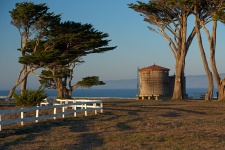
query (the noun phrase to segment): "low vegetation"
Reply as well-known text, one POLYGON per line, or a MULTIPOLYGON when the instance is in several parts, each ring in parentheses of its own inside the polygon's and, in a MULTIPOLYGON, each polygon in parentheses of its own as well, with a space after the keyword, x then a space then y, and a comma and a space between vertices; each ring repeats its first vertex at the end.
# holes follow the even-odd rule
MULTIPOLYGON (((180 149, 184 150, 211 149, 223 149, 225 145, 224 124, 225 126, 225 103, 212 101, 210 102, 200 101, 165 101, 143 100, 138 101, 134 100, 104 100, 104 113, 96 115, 95 116, 93 111, 92 114, 84 118, 84 114, 80 114, 75 118, 71 116, 67 116, 64 120, 60 118, 56 120, 49 119, 35 123, 26 123, 23 127, 18 124, 4 125, 0 134, 0 150, 9 149, 30 149, 34 150, 43 149, 57 149, 61 150, 66 149, 93 149, 97 150, 104 149, 140 149, 144 150, 155 149, 180 149)), ((12 109, 11 107, 1 106, 1 109, 12 109)), ((15 108, 19 106, 11 106, 15 108)))
POLYGON ((38 90, 24 90, 23 89, 22 94, 13 94, 14 98, 15 98, 15 102, 20 105, 26 107, 36 106, 42 102, 48 95, 45 93, 44 88, 40 87, 39 88, 38 90))

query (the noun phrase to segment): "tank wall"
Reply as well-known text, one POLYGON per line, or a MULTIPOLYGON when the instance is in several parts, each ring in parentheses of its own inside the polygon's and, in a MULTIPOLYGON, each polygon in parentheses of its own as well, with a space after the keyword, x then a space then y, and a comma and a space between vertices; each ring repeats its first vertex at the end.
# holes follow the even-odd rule
POLYGON ((140 82, 140 95, 168 95, 170 90, 169 85, 169 72, 167 71, 143 71, 142 73, 141 71, 139 76, 140 82))

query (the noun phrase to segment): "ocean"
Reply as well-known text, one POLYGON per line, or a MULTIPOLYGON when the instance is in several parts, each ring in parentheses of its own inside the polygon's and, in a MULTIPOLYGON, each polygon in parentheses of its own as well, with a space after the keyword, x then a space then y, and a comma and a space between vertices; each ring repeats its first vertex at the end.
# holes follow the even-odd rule
MULTIPOLYGON (((77 89, 73 91, 72 97, 87 97, 92 98, 90 97, 97 98, 95 97, 107 98, 136 98, 136 96, 137 90, 135 89, 77 89)), ((207 90, 207 88, 187 88, 186 91, 189 97, 194 97, 194 94, 198 94, 205 93, 207 90)), ((55 90, 46 90, 46 92, 48 95, 49 96, 55 96, 57 95, 57 91, 55 90)), ((7 95, 9 92, 9 90, 0 90, 0 96, 7 96, 7 95)), ((215 98, 217 90, 215 88, 214 93, 213 97, 214 96, 215 98)), ((18 89, 15 93, 19 93, 18 89)))

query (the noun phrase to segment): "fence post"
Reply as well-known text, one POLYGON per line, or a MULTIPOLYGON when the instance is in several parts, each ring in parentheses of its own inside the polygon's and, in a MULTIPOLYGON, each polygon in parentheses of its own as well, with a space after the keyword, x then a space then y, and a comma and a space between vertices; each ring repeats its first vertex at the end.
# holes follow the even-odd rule
POLYGON ((95 108, 95 111, 94 109, 95 112, 95 116, 97 114, 96 105, 96 103, 93 103, 93 108, 95 108))
POLYGON ((62 110, 63 113, 62 118, 66 117, 65 116, 64 114, 65 110, 65 107, 63 105, 62 110))
POLYGON ((84 107, 85 105, 85 116, 87 116, 87 109, 86 111, 87 107, 87 104, 85 103, 84 107))
POLYGON ((84 101, 83 99, 82 102, 81 109, 83 109, 83 105, 84 101))
POLYGON ((100 105, 101 109, 100 112, 103 113, 103 103, 101 101, 100 105))
MULTIPOLYGON (((66 99, 65 104, 68 104, 68 99, 66 99)), ((67 109, 67 105, 65 108, 67 109)))
POLYGON ((37 104, 36 115, 36 121, 34 122, 38 122, 39 112, 39 106, 37 104))
MULTIPOLYGON (((22 109, 21 114, 21 119, 25 118, 24 117, 24 115, 23 108, 20 109, 22 109)), ((24 124, 24 123, 25 122, 21 121, 21 126, 25 125, 24 124)))
POLYGON ((76 105, 77 107, 76 103, 76 101, 73 106, 74 111, 75 109, 74 116, 75 118, 76 116, 76 112, 77 108, 76 105))
MULTIPOLYGON (((54 107, 54 110, 53 114, 55 115, 57 110, 56 111, 56 107, 54 107)), ((54 115, 53 119, 56 120, 56 118, 54 115)))

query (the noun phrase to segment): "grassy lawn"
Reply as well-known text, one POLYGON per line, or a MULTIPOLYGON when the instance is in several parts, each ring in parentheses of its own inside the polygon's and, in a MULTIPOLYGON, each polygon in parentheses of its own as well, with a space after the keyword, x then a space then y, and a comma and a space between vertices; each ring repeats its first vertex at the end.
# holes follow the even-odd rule
MULTIPOLYGON (((103 149, 107 150, 124 149, 137 149, 148 150, 152 149, 169 150, 180 150, 219 149, 225 149, 225 102, 187 101, 178 102, 172 101, 165 101, 143 100, 138 101, 134 100, 104 100, 104 113, 102 114, 94 115, 94 112, 88 113, 89 116, 85 117, 83 113, 76 117, 68 116, 64 119, 51 120, 53 119, 40 121, 39 123, 26 123, 23 127, 18 124, 4 125, 0 134, 0 150, 20 149, 33 150, 37 149, 58 150, 69 149, 88 150, 92 149, 97 150, 103 149)), ((7 107, 2 107, 1 105, 0 109, 10 109, 7 107)))

